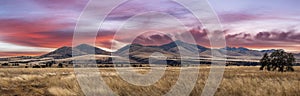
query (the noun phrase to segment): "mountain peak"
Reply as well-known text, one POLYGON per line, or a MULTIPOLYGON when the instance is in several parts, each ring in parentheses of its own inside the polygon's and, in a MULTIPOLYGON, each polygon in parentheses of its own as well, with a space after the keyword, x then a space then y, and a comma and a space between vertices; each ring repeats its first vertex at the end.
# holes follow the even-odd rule
POLYGON ((84 52, 88 54, 102 54, 107 55, 111 53, 106 51, 91 45, 87 44, 81 44, 75 47, 75 48, 79 50, 80 51, 84 52))
POLYGON ((79 45, 78 45, 74 48, 94 48, 94 46, 87 44, 81 44, 79 45))
POLYGON ((225 49, 231 51, 237 51, 235 50, 244 51, 249 51, 250 49, 243 47, 233 47, 227 46, 224 48, 221 49, 225 49))
POLYGON ((68 46, 67 46, 63 46, 55 50, 59 50, 57 51, 62 50, 68 50, 73 48, 68 46))
POLYGON ((42 57, 40 58, 48 57, 52 57, 56 59, 67 58, 72 57, 73 54, 71 53, 74 52, 76 53, 73 55, 83 55, 86 53, 80 52, 77 50, 73 50, 72 47, 64 46, 62 47, 61 47, 49 53, 45 54, 39 57, 42 57))
POLYGON ((59 47, 58 49, 67 48, 72 48, 68 46, 61 46, 63 47, 59 47))
POLYGON ((75 47, 72 47, 64 46, 57 49, 47 54, 41 56, 39 56, 43 58, 44 57, 52 57, 57 59, 66 58, 72 57, 73 55, 77 56, 91 54, 99 54, 108 55, 111 53, 109 52, 108 52, 99 48, 86 44, 81 44, 75 47))
POLYGON ((191 44, 180 40, 176 40, 176 41, 171 42, 167 44, 159 46, 161 49, 171 52, 178 53, 179 51, 178 47, 180 47, 187 51, 193 52, 198 51, 198 52, 202 52, 207 50, 208 49, 204 47, 196 44, 191 44))

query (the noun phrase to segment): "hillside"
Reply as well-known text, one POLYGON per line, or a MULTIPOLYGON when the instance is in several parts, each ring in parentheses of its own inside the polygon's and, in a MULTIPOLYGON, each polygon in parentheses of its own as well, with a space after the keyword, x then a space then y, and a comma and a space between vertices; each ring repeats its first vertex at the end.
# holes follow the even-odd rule
POLYGON ((57 49, 53 51, 48 53, 41 56, 40 57, 40 58, 51 57, 57 59, 69 58, 73 56, 71 55, 74 54, 74 56, 79 56, 91 54, 95 53, 96 54, 106 55, 110 55, 110 52, 105 51, 99 48, 86 44, 83 44, 79 45, 75 47, 74 48, 65 46, 57 49))

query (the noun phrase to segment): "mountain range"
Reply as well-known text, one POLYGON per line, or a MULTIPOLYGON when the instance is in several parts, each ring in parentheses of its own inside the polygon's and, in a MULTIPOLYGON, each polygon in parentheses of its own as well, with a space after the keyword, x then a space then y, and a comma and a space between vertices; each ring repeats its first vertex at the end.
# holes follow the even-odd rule
MULTIPOLYGON (((74 48, 65 46, 57 49, 44 55, 40 56, 41 58, 50 57, 57 59, 69 58, 72 57, 72 52, 75 53, 75 56, 79 56, 86 55, 94 53, 97 55, 110 55, 112 54, 120 56, 120 57, 124 56, 128 56, 149 57, 152 53, 156 52, 159 52, 163 54, 168 57, 179 57, 180 55, 181 54, 185 54, 183 55, 188 56, 190 54, 198 53, 203 57, 210 57, 212 52, 210 51, 215 50, 219 51, 222 55, 225 55, 231 57, 260 57, 265 53, 270 53, 275 51, 275 49, 265 50, 260 51, 256 50, 252 50, 247 48, 241 47, 235 48, 237 47, 228 47, 217 49, 212 49, 204 47, 204 46, 187 43, 179 40, 172 42, 158 46, 146 46, 139 44, 131 44, 123 47, 114 52, 109 52, 99 48, 86 44, 82 44, 75 47, 74 48), (220 50, 226 50, 226 53, 222 51, 220 50), (92 49, 96 50, 94 51, 96 52, 92 52, 92 49), (182 52, 180 54, 179 48, 182 52)), ((295 54, 296 56, 300 56, 299 54, 295 54)))

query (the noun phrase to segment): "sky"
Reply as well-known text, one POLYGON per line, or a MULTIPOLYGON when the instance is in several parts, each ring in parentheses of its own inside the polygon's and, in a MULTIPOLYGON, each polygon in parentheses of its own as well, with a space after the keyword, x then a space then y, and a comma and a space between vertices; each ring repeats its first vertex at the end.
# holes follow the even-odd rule
MULTIPOLYGON (((0 56, 40 55, 56 49, 63 46, 71 46, 75 27, 77 22, 89 0, 0 0, 0 56)), ((223 27, 224 36, 226 39, 227 46, 242 47, 259 50, 270 49, 284 49, 291 52, 300 52, 300 9, 300 0, 213 0, 209 0, 210 5, 215 11, 223 27)), ((170 36, 183 37, 189 32, 193 35, 197 43, 204 46, 209 47, 210 45, 207 35, 208 33, 202 23, 198 21, 191 12, 180 5, 170 0, 130 0, 116 7, 109 13, 97 35, 96 46, 110 51, 112 42, 117 42, 121 47, 130 43, 130 37, 132 40, 132 35, 137 35, 138 37, 134 38, 134 42, 149 45, 159 45, 171 42, 170 36), (182 24, 175 24, 174 20, 170 19, 170 15, 181 21, 187 30, 182 30, 182 24), (169 14, 169 16, 156 13, 148 14, 140 14, 148 11, 152 11, 169 14), (126 28, 121 28, 121 35, 115 36, 120 26, 125 26, 126 28), (127 27, 134 27, 136 30, 126 30, 127 27), (160 28, 160 30, 149 30, 149 28, 160 28), (125 22, 128 22, 124 25, 121 25, 125 22)), ((88 40, 88 35, 90 31, 90 25, 94 22, 93 18, 86 18, 92 23, 85 26, 88 40)), ((95 6, 92 10, 103 14, 104 8, 95 6)), ((100 4, 111 7, 113 3, 108 2, 98 3, 100 4)))

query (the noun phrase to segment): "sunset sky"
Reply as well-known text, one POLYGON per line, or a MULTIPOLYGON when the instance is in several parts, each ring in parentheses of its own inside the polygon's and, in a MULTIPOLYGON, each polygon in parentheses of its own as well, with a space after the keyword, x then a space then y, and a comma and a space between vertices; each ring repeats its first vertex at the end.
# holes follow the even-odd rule
MULTIPOLYGON (((74 31, 78 18, 88 2, 88 0, 0 0, 0 56, 38 55, 51 51, 59 47, 66 46, 71 46, 74 31)), ((293 52, 300 52, 300 0, 209 0, 211 6, 216 12, 223 26, 226 37, 227 46, 243 47, 260 50, 267 49, 284 49, 293 52)), ((191 13, 177 4, 168 0, 132 0, 118 7, 109 14, 102 27, 104 31, 99 32, 96 43, 98 47, 109 49, 114 33, 116 29, 115 26, 119 26, 120 22, 124 21, 140 12, 148 10, 153 10, 161 12, 165 12, 179 18, 187 24, 189 29, 186 32, 191 32, 194 36, 198 44, 209 47, 209 41, 207 41, 207 34, 200 23, 196 22, 191 13)), ((143 43, 147 45, 165 43, 170 42, 167 38, 166 34, 160 34, 156 32, 148 32, 148 34, 143 34, 138 38, 136 42, 143 43)), ((154 15, 139 22, 145 22, 150 18, 152 21, 158 20, 165 23, 171 22, 160 18, 156 20, 154 15)), ((130 37, 129 35, 125 35, 118 42, 122 44, 127 44, 126 39, 130 37)), ((174 32, 169 24, 159 24, 163 28, 170 28, 165 30, 167 31, 174 32)), ((95 6, 95 12, 102 12, 101 8, 95 6)), ((125 34, 134 34, 138 32, 129 32, 125 34)), ((111 3, 101 3, 109 6, 111 3)), ((183 31, 179 34, 186 34, 183 31)), ((89 30, 87 26, 87 32, 89 30)))

